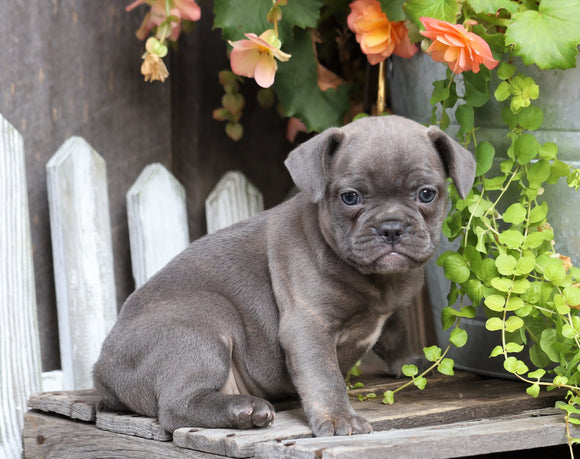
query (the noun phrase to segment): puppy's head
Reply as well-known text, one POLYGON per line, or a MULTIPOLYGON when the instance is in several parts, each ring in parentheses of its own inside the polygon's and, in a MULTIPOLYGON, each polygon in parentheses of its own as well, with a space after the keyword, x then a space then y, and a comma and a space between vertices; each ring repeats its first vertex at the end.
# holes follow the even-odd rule
POLYGON ((365 274, 402 272, 422 265, 433 253, 438 241, 447 206, 446 179, 451 178, 462 198, 468 193, 474 181, 475 163, 472 155, 438 128, 432 127, 427 128, 413 121, 396 116, 362 118, 341 128, 330 128, 292 151, 285 163, 297 187, 317 204, 321 230, 327 242, 340 257, 365 274))

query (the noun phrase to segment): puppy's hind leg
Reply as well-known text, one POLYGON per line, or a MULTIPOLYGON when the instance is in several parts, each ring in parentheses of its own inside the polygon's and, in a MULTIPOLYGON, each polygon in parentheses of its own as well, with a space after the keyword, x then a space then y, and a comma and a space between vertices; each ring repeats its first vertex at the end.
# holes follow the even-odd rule
POLYGON ((230 385, 233 375, 230 341, 216 336, 208 340, 206 335, 203 346, 196 346, 195 357, 190 356, 185 349, 179 356, 172 356, 171 366, 175 371, 167 370, 159 388, 159 421, 162 427, 170 432, 180 427, 237 428, 242 429, 266 426, 274 421, 274 407, 264 399, 247 394, 236 393, 230 385))

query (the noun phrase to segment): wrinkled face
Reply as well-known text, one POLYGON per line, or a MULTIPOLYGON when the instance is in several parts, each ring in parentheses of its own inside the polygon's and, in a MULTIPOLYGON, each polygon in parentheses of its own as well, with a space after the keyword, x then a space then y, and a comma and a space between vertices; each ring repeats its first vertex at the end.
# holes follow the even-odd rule
POLYGON ((365 274, 378 273, 382 274, 400 272, 419 267, 429 259, 438 243, 447 204, 446 181, 446 172, 439 155, 431 143, 424 137, 424 141, 392 133, 387 136, 347 136, 334 154, 328 170, 328 182, 324 198, 319 203, 320 220, 325 239, 344 260, 365 274))

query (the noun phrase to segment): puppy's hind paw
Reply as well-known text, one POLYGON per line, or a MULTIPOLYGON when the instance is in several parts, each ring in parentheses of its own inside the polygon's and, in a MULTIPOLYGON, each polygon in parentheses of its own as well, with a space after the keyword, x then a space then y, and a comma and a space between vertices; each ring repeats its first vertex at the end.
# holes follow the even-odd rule
POLYGON ((275 416, 275 411, 272 405, 267 401, 257 397, 240 395, 236 397, 236 400, 231 403, 229 407, 230 418, 232 422, 233 427, 241 429, 249 429, 255 427, 264 427, 273 423, 275 416))
POLYGON ((354 415, 348 415, 346 416, 338 416, 331 418, 327 418, 317 423, 312 424, 313 435, 317 437, 334 436, 341 436, 372 433, 373 429, 366 419, 360 416, 354 415))

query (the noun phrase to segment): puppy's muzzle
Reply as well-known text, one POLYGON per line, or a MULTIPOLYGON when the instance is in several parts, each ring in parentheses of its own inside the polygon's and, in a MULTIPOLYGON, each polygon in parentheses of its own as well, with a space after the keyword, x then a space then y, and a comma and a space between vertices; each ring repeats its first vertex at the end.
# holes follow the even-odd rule
POLYGON ((388 220, 383 222, 379 225, 377 229, 378 233, 388 245, 393 245, 397 244, 406 233, 407 231, 406 225, 400 220, 388 220))

